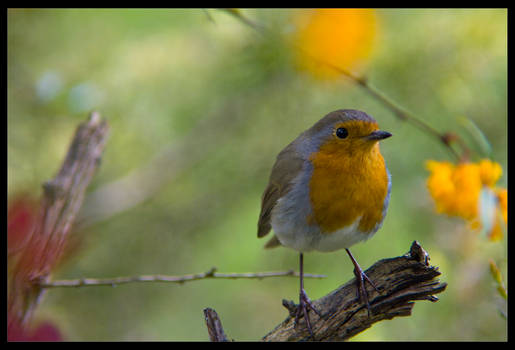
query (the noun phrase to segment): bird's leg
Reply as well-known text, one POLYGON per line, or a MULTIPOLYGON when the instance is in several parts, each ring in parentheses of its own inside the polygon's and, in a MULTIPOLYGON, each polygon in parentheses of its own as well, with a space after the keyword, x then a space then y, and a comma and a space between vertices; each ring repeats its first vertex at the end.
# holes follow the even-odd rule
POLYGON ((311 301, 308 297, 304 289, 303 278, 303 255, 304 254, 300 253, 300 283, 299 304, 296 313, 294 323, 296 327, 301 316, 304 316, 307 328, 311 336, 314 338, 314 336, 308 314, 308 309, 313 310, 320 318, 321 316, 317 309, 313 305, 311 301))
POLYGON ((345 249, 347 253, 351 259, 354 266, 354 273, 356 277, 357 281, 358 293, 358 297, 365 303, 367 307, 368 314, 369 318, 371 314, 371 310, 367 294, 364 283, 365 279, 379 294, 380 292, 368 277, 363 271, 357 262, 354 258, 349 249, 345 249))

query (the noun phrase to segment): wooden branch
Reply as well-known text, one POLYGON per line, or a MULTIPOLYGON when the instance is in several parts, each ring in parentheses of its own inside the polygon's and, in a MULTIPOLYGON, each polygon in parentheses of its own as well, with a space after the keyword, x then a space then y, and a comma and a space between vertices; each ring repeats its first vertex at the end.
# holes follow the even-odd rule
MULTIPOLYGON (((158 275, 146 275, 125 277, 103 278, 85 278, 66 280, 43 281, 39 286, 43 288, 72 287, 103 286, 114 286, 122 284, 144 282, 153 282, 176 283, 182 284, 187 282, 204 279, 260 279, 274 277, 299 276, 299 274, 293 270, 274 272, 229 273, 217 273, 215 266, 208 271, 203 273, 182 275, 180 276, 158 275)), ((307 278, 322 278, 326 277, 325 275, 307 274, 303 275, 307 278)))
POLYGON ((205 319, 210 339, 213 342, 223 342, 228 341, 225 334, 220 320, 216 311, 210 308, 205 308, 204 313, 205 319))
POLYGON ((94 111, 88 119, 78 127, 61 168, 55 178, 42 185, 44 190, 38 222, 28 237, 27 242, 16 261, 9 287, 8 309, 11 316, 22 321, 26 321, 41 298, 43 291, 39 286, 40 282, 46 280, 61 257, 68 241, 68 237, 83 200, 85 192, 100 162, 101 156, 105 146, 109 129, 107 123, 94 111))
POLYGON ((419 243, 414 241, 411 246, 409 253, 398 257, 380 260, 369 268, 366 273, 381 293, 377 293, 369 284, 365 284, 369 298, 371 313, 369 318, 366 306, 359 299, 355 278, 320 299, 313 301, 314 306, 320 311, 322 318, 310 311, 309 315, 315 339, 311 338, 302 317, 296 330, 294 326, 294 319, 297 306, 291 301, 283 300, 283 304, 289 311, 289 315, 284 321, 263 337, 261 341, 339 341, 346 340, 370 327, 376 322, 400 316, 410 316, 415 300, 427 300, 435 302, 439 299, 434 294, 440 293, 446 289, 446 283, 440 283, 436 277, 440 275, 439 269, 428 264, 429 257, 419 243))

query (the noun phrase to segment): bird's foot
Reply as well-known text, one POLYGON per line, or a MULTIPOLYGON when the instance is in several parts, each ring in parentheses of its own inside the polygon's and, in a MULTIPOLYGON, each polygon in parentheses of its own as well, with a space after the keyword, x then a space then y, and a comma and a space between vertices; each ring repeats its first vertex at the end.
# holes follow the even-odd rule
POLYGON ((367 309, 368 313, 368 317, 370 317, 371 313, 371 309, 367 292, 366 293, 365 283, 365 279, 380 295, 380 292, 369 278, 360 267, 356 264, 355 266, 354 273, 356 277, 357 282, 358 296, 359 299, 366 304, 367 309))
POLYGON ((307 328, 312 338, 315 338, 312 330, 311 324, 308 313, 309 309, 313 310, 320 318, 321 316, 320 312, 316 309, 311 301, 303 289, 301 289, 299 296, 299 304, 297 307, 294 323, 295 327, 297 327, 299 323, 299 319, 303 316, 305 320, 307 328))

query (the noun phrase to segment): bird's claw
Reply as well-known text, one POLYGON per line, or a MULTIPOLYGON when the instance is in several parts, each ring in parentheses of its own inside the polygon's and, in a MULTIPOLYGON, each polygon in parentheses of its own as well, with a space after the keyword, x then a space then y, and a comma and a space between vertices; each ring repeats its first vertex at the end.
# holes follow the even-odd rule
POLYGON ((309 309, 313 311, 321 318, 320 312, 316 309, 304 290, 301 290, 299 296, 299 304, 297 307, 294 323, 295 327, 297 327, 299 323, 299 319, 303 316, 306 322, 306 326, 311 336, 311 337, 315 338, 313 333, 311 324, 308 313, 309 309))
POLYGON ((365 303, 367 308, 368 316, 369 318, 371 315, 371 309, 367 292, 366 293, 365 283, 365 279, 380 295, 380 291, 377 288, 369 278, 362 270, 359 266, 355 266, 354 273, 356 277, 357 281, 358 293, 358 297, 361 301, 365 303))

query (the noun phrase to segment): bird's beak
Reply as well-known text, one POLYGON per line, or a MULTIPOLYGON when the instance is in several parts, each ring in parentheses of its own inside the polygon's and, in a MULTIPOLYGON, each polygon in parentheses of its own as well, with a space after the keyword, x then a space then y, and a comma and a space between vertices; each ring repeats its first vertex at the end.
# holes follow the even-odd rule
POLYGON ((375 130, 377 131, 374 131, 368 135, 364 137, 367 140, 380 140, 385 139, 392 136, 392 134, 388 132, 380 130, 375 130))

